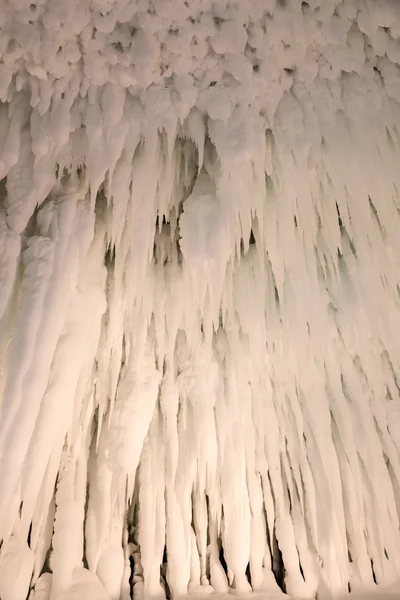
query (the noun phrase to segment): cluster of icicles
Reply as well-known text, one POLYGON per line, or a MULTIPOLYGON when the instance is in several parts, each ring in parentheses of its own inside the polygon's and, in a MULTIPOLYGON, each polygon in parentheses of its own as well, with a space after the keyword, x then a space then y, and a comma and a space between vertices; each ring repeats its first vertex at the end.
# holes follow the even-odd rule
POLYGON ((48 156, 35 159, 23 95, 1 107, 1 128, 18 159, 3 179, 0 200, 0 540, 0 596, 2 600, 91 598, 112 600, 169 595, 175 598, 190 592, 277 590, 280 585, 289 595, 314 598, 400 578, 400 366, 400 234, 399 105, 392 99, 369 122, 353 120, 343 110, 324 125, 315 144, 303 144, 284 119, 267 129, 261 115, 238 114, 227 123, 207 120, 196 108, 174 132, 148 127, 144 136, 126 103, 117 121, 104 121, 103 137, 73 138, 53 164, 48 156))

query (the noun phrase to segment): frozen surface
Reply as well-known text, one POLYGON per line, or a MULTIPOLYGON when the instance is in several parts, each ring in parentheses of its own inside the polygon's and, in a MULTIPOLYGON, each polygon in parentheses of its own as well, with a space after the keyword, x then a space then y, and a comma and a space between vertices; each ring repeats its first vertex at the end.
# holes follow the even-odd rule
POLYGON ((295 598, 331 597, 400 581, 400 2, 396 0, 115 0, 1 0, 0 15, 0 598, 9 600, 127 600, 132 591, 141 600, 197 594, 258 591, 281 598, 280 586, 295 598))

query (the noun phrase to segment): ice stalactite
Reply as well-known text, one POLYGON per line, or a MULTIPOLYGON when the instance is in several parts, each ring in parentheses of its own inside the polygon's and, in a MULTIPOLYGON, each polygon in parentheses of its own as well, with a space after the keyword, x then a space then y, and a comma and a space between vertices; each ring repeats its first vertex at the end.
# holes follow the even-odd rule
POLYGON ((194 594, 259 591, 274 596, 282 591, 299 598, 322 598, 400 581, 400 349, 397 333, 400 327, 400 84, 400 10, 395 0, 285 0, 249 0, 244 2, 100 0, 18 2, 6 0, 0 10, 0 591, 1 600, 128 599, 132 593, 145 600, 194 594))

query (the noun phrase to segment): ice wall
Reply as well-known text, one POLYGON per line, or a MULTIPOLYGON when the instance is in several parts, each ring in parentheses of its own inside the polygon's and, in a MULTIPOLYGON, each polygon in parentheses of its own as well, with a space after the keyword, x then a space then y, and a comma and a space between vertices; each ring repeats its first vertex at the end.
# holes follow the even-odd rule
POLYGON ((146 599, 195 593, 259 590, 320 598, 400 579, 400 167, 400 4, 395 0, 183 0, 4 0, 0 6, 0 547, 0 596, 2 600, 86 600, 128 600, 132 586, 137 597, 146 599))

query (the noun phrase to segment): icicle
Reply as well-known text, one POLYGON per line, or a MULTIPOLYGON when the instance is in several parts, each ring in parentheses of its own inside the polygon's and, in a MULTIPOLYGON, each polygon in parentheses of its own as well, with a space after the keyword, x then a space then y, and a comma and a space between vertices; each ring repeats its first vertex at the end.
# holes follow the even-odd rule
POLYGON ((67 11, 58 3, 6 1, 0 17, 0 591, 3 600, 129 599, 131 570, 135 597, 141 600, 199 594, 254 591, 276 595, 281 588, 294 597, 333 596, 400 580, 400 437, 398 432, 400 375, 399 240, 400 181, 398 8, 393 0, 360 3, 334 0, 202 3, 156 2, 75 2, 67 11))
POLYGON ((30 581, 34 564, 34 554, 24 539, 20 537, 16 534, 10 538, 6 544, 2 546, 1 550, 0 569, 0 592, 2 600, 22 600, 26 598, 29 591, 30 581))

